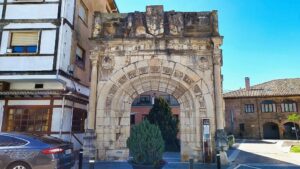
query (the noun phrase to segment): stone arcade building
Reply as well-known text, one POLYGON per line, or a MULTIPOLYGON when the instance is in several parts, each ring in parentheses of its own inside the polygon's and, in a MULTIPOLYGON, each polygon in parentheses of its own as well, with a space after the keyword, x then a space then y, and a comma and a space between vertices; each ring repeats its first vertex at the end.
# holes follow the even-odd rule
POLYGON ((215 134, 224 132, 221 68, 222 64, 222 52, 220 48, 223 40, 218 31, 218 19, 216 11, 208 12, 163 12, 163 6, 148 6, 145 12, 138 12, 123 14, 109 14, 95 13, 94 29, 92 37, 95 47, 91 54, 92 70, 91 90, 88 121, 89 125, 88 131, 95 131, 97 138, 97 151, 99 160, 126 160, 130 154, 126 146, 126 141, 130 134, 130 115, 131 105, 134 99, 145 92, 152 91, 164 92, 170 94, 176 98, 180 105, 180 121, 181 159, 185 161, 192 157, 199 161, 212 159, 215 149, 215 134))

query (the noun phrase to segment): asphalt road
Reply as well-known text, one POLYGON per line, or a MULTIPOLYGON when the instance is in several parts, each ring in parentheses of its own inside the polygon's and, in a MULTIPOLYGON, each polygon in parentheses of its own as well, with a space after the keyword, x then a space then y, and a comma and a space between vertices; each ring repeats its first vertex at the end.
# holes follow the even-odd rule
POLYGON ((232 160, 231 166, 227 169, 300 169, 300 154, 291 153, 287 151, 287 147, 282 147, 282 140, 238 140, 234 150, 229 151, 229 158, 231 162, 232 160))

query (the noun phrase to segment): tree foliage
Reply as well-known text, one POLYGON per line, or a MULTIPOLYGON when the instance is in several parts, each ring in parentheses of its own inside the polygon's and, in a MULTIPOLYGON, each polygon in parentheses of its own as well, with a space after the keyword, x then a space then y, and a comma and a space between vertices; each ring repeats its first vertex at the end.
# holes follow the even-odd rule
POLYGON ((299 122, 300 120, 300 115, 295 113, 288 115, 288 120, 293 122, 296 123, 294 122, 299 122))
POLYGON ((172 112, 170 107, 169 105, 163 98, 159 97, 160 98, 155 98, 155 101, 153 106, 149 113, 148 118, 149 122, 156 125, 160 128, 162 135, 163 138, 165 142, 165 147, 166 151, 179 151, 180 148, 179 144, 179 140, 177 139, 177 135, 179 131, 178 127, 178 123, 179 123, 178 119, 172 116, 172 112))
POLYGON ((129 148, 130 152, 133 157, 132 162, 136 164, 149 165, 159 165, 159 164, 162 159, 163 154, 164 150, 164 141, 162 137, 161 133, 158 127, 152 124, 150 124, 148 120, 145 120, 139 124, 132 127, 131 133, 129 138, 127 140, 127 147, 129 148))
POLYGON ((296 139, 299 140, 298 134, 298 130, 296 126, 296 123, 300 121, 300 115, 296 113, 295 113, 288 115, 288 120, 293 122, 295 130, 296 139))

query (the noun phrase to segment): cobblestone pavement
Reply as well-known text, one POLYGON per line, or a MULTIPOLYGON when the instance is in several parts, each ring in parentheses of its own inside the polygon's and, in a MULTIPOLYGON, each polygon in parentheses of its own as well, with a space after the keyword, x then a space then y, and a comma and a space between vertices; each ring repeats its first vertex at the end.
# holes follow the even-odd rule
POLYGON ((282 140, 238 140, 233 150, 228 151, 229 160, 231 161, 231 166, 227 169, 300 169, 300 154, 291 153, 286 151, 286 147, 282 147, 282 140))

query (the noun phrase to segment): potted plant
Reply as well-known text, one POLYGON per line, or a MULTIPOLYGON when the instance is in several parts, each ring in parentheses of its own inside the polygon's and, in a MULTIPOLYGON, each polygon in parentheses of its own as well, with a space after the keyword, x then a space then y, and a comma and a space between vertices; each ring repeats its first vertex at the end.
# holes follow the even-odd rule
POLYGON ((132 156, 132 159, 128 162, 132 165, 133 169, 160 169, 167 163, 161 158, 163 157, 164 147, 164 141, 162 137, 161 133, 159 129, 156 125, 150 124, 149 120, 144 120, 144 121, 137 125, 133 127, 132 128, 131 134, 127 141, 127 146, 132 156))

